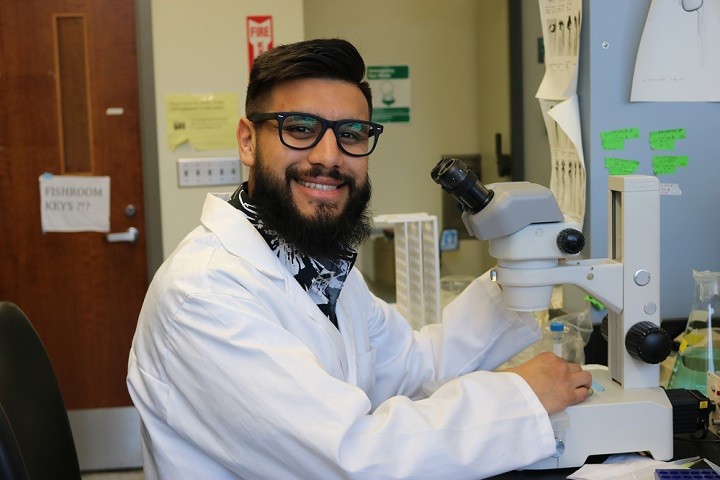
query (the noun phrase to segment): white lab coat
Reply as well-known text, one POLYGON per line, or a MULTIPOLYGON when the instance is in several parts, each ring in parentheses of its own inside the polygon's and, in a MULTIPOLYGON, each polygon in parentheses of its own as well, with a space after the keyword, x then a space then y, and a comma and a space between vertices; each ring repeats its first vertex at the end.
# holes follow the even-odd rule
POLYGON ((555 453, 555 442, 548 416, 529 386, 517 374, 480 371, 494 368, 540 336, 536 323, 504 309, 498 287, 482 276, 444 311, 444 322, 415 333, 397 311, 371 294, 356 268, 350 273, 337 304, 338 332, 279 261, 244 215, 226 202, 225 195, 208 195, 202 212, 202 225, 188 235, 155 275, 142 309, 129 360, 128 388, 142 420, 144 466, 147 479, 185 480, 258 479, 476 479, 521 467, 555 453))

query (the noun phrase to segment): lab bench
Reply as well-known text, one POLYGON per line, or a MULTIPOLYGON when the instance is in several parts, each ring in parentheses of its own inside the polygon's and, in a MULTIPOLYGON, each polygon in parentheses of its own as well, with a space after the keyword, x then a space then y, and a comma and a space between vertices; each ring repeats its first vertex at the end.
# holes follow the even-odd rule
MULTIPOLYGON (((673 459, 680 459, 689 458, 697 456, 708 459, 716 464, 720 464, 720 438, 709 432, 705 439, 695 439, 688 435, 676 435, 673 444, 673 459)), ((569 475, 576 471, 580 467, 549 470, 530 470, 514 471, 492 477, 493 480, 522 480, 526 479, 543 480, 564 480, 569 475)), ((608 457, 600 455, 589 458, 588 463, 601 463, 608 457)), ((691 467, 694 469, 705 469, 709 468, 704 462, 700 462, 691 467)))

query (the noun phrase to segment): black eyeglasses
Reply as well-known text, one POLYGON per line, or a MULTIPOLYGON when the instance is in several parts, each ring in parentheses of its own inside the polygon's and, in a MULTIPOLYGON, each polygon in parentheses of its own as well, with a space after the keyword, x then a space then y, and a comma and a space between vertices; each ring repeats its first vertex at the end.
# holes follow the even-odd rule
POLYGON ((383 131, 383 126, 374 122, 352 119, 343 119, 331 121, 315 115, 299 112, 273 112, 269 113, 259 113, 248 116, 249 120, 255 123, 275 119, 278 123, 278 132, 282 144, 290 148, 300 150, 309 149, 318 144, 328 128, 332 129, 335 135, 337 144, 341 151, 350 156, 359 157, 366 156, 372 153, 376 146, 380 135, 383 131))

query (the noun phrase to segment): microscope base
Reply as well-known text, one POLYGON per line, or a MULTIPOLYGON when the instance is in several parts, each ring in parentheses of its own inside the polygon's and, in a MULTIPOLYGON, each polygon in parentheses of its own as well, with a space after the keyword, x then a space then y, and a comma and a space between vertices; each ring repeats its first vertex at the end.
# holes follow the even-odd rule
POLYGON ((657 460, 671 460, 673 453, 673 415, 671 403, 661 387, 651 388, 625 389, 611 379, 607 367, 596 365, 584 367, 593 375, 593 394, 586 400, 550 417, 558 444, 558 451, 556 455, 530 465, 526 469, 550 469, 582 466, 589 456, 596 455, 647 451, 657 460))

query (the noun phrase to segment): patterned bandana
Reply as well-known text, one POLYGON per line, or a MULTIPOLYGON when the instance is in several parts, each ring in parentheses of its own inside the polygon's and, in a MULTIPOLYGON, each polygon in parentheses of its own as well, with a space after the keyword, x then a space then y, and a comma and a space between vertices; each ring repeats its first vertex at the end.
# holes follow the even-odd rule
POLYGON ((357 252, 349 246, 345 247, 340 256, 336 258, 316 258, 310 257, 296 249, 294 245, 285 242, 276 232, 265 227, 262 221, 258 217, 255 207, 252 203, 247 192, 247 182, 244 182, 231 196, 229 203, 242 212, 263 237, 273 252, 304 289, 322 312, 338 327, 336 313, 336 304, 345 281, 357 257, 357 252))

